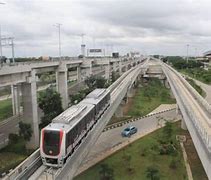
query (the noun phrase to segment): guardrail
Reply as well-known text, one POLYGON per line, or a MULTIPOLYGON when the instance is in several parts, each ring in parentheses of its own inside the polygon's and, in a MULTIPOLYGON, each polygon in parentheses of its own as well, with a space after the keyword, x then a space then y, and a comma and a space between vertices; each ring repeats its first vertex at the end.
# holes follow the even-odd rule
MULTIPOLYGON (((211 153, 211 133, 209 129, 209 124, 205 123, 208 121, 204 122, 205 121, 200 121, 195 117, 197 117, 196 112, 193 111, 189 106, 185 105, 183 101, 184 101, 184 96, 183 99, 180 100, 182 104, 180 105, 184 106, 184 110, 185 108, 187 113, 188 111, 188 115, 194 126, 199 135, 208 151, 211 153)), ((182 82, 189 91, 191 90, 188 88, 189 86, 193 87, 179 74, 173 70, 174 73, 176 73, 182 82), (186 82, 186 83, 184 82, 185 80, 186 82)), ((169 81, 169 82, 173 88, 172 90, 177 94, 179 91, 178 87, 173 84, 172 81, 169 81)), ((169 80, 171 79, 165 69, 164 70, 164 71, 166 75, 169 80)), ((199 100, 194 96, 193 92, 192 95, 196 98, 197 102, 199 100)), ((169 69, 172 70, 172 68, 169 69)), ((168 65, 167 67, 169 68, 168 65)), ((202 98, 201 95, 200 97, 202 98)), ((178 96, 179 98, 179 95, 178 96)))
MULTIPOLYGON (((191 93, 192 93, 197 100, 207 111, 207 112, 211 114, 211 107, 209 103, 193 88, 183 77, 181 74, 171 67, 169 65, 165 64, 165 65, 177 74, 180 79, 191 93)), ((208 122, 208 123, 211 128, 211 122, 208 122)))
POLYGON ((103 132, 119 127, 120 127, 126 124, 140 120, 144 118, 150 117, 153 116, 164 113, 165 112, 172 111, 176 109, 177 108, 172 108, 165 110, 155 113, 150 114, 143 116, 135 118, 133 118, 123 121, 112 124, 109 125, 104 128, 103 132))

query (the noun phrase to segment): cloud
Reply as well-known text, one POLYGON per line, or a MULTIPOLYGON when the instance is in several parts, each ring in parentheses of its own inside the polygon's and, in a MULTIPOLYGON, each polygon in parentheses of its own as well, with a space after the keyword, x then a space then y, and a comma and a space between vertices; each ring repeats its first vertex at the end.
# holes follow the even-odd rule
MULTIPOLYGON (((211 21, 209 18, 211 15, 211 2, 208 0, 174 0, 118 0, 46 0, 39 1, 35 0, 8 0, 5 5, 0 6, 0 23, 2 27, 2 34, 15 37, 16 49, 16 56, 34 56, 47 55, 54 56, 58 55, 58 29, 52 25, 56 23, 62 23, 61 30, 62 51, 64 55, 77 56, 80 52, 81 34, 85 34, 85 41, 88 47, 93 47, 95 42, 95 46, 105 48, 109 45, 113 45, 121 54, 131 50, 138 50, 143 52, 173 55, 185 55, 186 51, 186 44, 190 44, 193 50, 197 47, 200 52, 210 48, 211 32, 211 21)), ((9 50, 5 48, 4 53, 9 56, 10 54, 9 50)))

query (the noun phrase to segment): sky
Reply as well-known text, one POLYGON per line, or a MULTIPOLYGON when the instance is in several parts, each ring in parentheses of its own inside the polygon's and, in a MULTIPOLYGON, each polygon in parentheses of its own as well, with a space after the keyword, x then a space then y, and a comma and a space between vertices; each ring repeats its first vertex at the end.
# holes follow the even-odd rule
MULTIPOLYGON (((0 0, 4 5, 0 4, 0 17, 1 33, 3 37, 14 37, 15 49, 15 57, 50 56, 58 56, 58 28, 54 25, 61 22, 61 47, 63 56, 76 56, 80 54, 80 46, 82 42, 81 34, 84 34, 84 42, 87 48, 104 48, 107 54, 113 51, 118 51, 122 55, 132 51, 138 51, 145 55, 153 54, 172 55, 178 55, 185 56, 187 53, 187 44, 189 44, 188 53, 193 56, 200 55, 205 51, 211 50, 211 0, 0 0)), ((11 56, 11 47, 3 47, 3 55, 7 56, 11 56)))

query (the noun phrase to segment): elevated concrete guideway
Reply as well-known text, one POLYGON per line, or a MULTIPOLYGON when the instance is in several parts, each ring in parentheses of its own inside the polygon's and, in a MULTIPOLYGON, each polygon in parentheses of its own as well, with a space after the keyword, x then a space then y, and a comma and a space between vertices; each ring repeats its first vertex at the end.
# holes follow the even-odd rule
MULTIPOLYGON (((105 126, 112 116, 121 102, 124 97, 127 96, 127 93, 130 87, 135 81, 137 77, 137 74, 140 74, 144 68, 140 67, 144 67, 147 62, 146 60, 144 64, 139 64, 135 67, 131 67, 131 69, 126 72, 109 87, 109 89, 112 93, 111 94, 111 103, 109 107, 98 122, 82 142, 77 149, 73 154, 67 161, 64 167, 56 172, 54 172, 54 178, 57 179, 72 179, 79 166, 83 159, 89 151, 101 133, 105 126)), ((20 169, 26 169, 25 165, 19 165, 21 166, 16 168, 19 170, 13 170, 15 171, 11 172, 11 177, 9 174, 10 179, 16 177, 20 173, 20 169)), ((35 152, 35 155, 33 155, 34 160, 40 158, 37 156, 39 152, 35 152)), ((26 172, 27 175, 30 172, 26 172)))
POLYGON ((105 61, 104 65, 109 68, 105 68, 105 76, 108 80, 112 71, 117 71, 122 72, 122 67, 128 66, 130 63, 130 67, 139 63, 140 59, 132 58, 134 59, 128 58, 103 58, 89 59, 83 58, 85 59, 80 59, 56 61, 37 62, 31 63, 19 63, 4 65, 0 69, 0 87, 5 86, 11 85, 13 108, 14 115, 20 115, 20 94, 22 94, 23 106, 23 121, 30 124, 33 131, 33 135, 27 147, 34 149, 39 146, 38 110, 37 103, 37 86, 38 76, 36 75, 46 72, 54 72, 56 75, 56 84, 57 89, 61 96, 62 100, 62 105, 65 110, 68 106, 69 101, 68 88, 68 79, 69 69, 74 67, 77 68, 77 77, 78 85, 83 80, 82 71, 85 72, 85 77, 90 77, 93 73, 93 66, 100 66, 99 64, 104 61, 105 61), (121 66, 118 65, 121 61, 121 66))
POLYGON ((112 116, 124 97, 127 95, 128 89, 129 88, 131 84, 133 84, 137 76, 136 75, 141 73, 142 69, 141 67, 145 65, 146 64, 142 65, 138 65, 137 67, 132 68, 122 76, 113 84, 108 88, 112 91, 111 96, 111 103, 107 111, 103 115, 99 121, 89 134, 87 136, 78 148, 76 152, 72 155, 63 168, 58 171, 54 174, 54 178, 59 180, 60 179, 72 179, 82 161, 96 141, 100 135, 105 126, 112 116))
MULTIPOLYGON (((158 66, 162 69, 162 71, 166 76, 174 95, 177 101, 178 108, 178 112, 180 111, 183 118, 182 125, 183 128, 187 128, 189 131, 199 156, 209 179, 211 179, 211 117, 211 107, 193 88, 178 72, 169 66, 153 58, 150 59, 153 59, 151 65, 153 64, 158 66)), ((142 65, 132 68, 121 76, 114 84, 108 88, 112 91, 111 98, 111 105, 102 117, 104 121, 99 121, 89 134, 83 141, 76 151, 73 154, 62 169, 54 172, 53 173, 52 179, 71 179, 74 175, 80 164, 89 151, 90 147, 92 147, 94 143, 97 139, 101 133, 104 127, 112 116, 124 97, 127 95, 128 91, 134 82, 137 74, 149 72, 151 71, 147 69, 151 67, 146 62, 146 64, 142 65)))
POLYGON ((183 117, 182 126, 185 130, 187 128, 191 136, 198 154, 200 158, 206 173, 209 179, 211 179, 211 170, 210 172, 211 166, 211 107, 206 101, 203 97, 201 97, 193 87, 175 70, 166 64, 162 63, 162 67, 165 74, 167 78, 174 95, 177 101, 178 107, 183 117))

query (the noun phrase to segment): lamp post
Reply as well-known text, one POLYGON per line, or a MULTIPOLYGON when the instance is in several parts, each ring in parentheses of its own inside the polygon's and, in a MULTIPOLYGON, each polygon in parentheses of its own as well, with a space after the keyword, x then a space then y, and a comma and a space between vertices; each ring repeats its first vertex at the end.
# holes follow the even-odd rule
POLYGON ((62 24, 58 23, 57 22, 54 26, 58 28, 59 40, 59 57, 61 61, 61 42, 60 29, 62 24))
POLYGON ((188 64, 189 57, 189 53, 188 55, 189 51, 189 44, 187 44, 187 54, 186 61, 188 64))
MULTIPOLYGON (((2 63, 2 47, 1 34, 1 24, 0 26, 0 63, 2 63)), ((6 3, 0 2, 1 5, 4 5, 6 3)))

